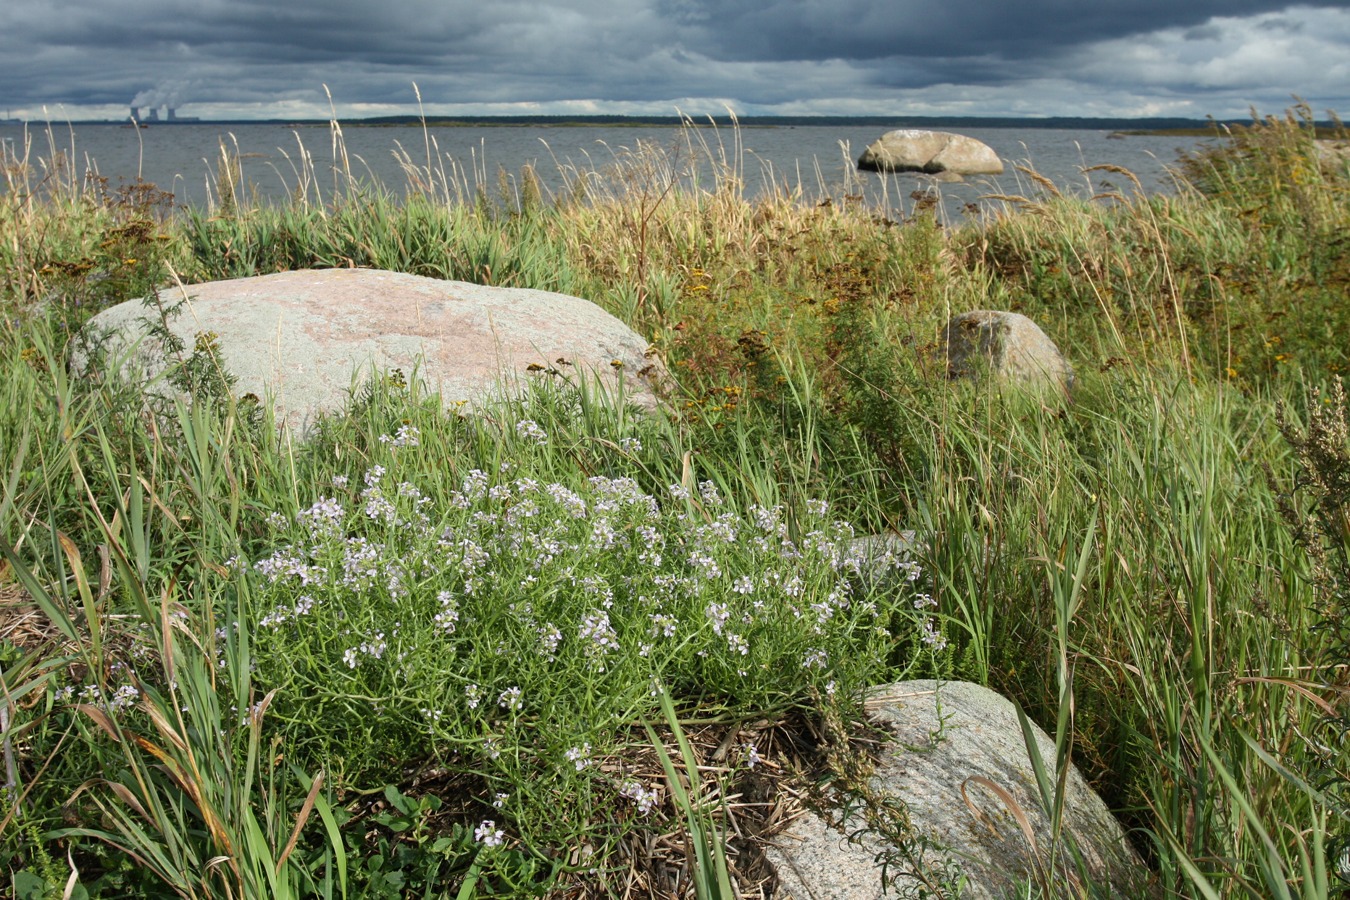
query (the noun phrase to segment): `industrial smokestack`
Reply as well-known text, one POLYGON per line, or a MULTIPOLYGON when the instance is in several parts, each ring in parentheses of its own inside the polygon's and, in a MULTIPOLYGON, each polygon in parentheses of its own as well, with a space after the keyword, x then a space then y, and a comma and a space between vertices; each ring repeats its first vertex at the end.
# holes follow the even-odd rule
POLYGON ((133 106, 129 108, 130 119, 134 122, 140 122, 140 111, 137 107, 133 106))

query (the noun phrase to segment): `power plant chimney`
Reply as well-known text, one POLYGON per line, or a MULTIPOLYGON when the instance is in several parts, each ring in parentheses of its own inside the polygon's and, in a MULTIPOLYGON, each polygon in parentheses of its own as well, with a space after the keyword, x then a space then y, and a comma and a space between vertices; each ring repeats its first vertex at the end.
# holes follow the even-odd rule
POLYGON ((133 105, 129 110, 130 119, 134 122, 139 122, 141 117, 140 114, 140 110, 133 105))

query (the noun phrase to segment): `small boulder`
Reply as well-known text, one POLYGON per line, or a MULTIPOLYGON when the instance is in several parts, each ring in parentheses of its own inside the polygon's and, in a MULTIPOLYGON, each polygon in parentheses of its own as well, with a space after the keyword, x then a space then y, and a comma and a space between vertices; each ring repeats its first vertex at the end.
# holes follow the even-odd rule
POLYGON ((960 314, 950 319, 939 342, 950 378, 969 378, 988 373, 999 379, 1029 386, 1052 386, 1067 394, 1073 383, 1073 371, 1055 344, 1032 320, 1021 314, 988 310, 977 310, 960 314))
MULTIPOLYGON (((1065 842, 1053 849, 1051 824, 1041 805, 1035 775, 1014 705, 996 693, 973 683, 923 681, 901 682, 875 691, 867 704, 877 724, 896 730, 872 776, 873 788, 906 804, 921 868, 932 878, 957 870, 966 877, 962 898, 1021 896, 1015 889, 1047 871, 1055 849, 1052 896, 1078 896, 1071 886, 1079 879, 1065 842)), ((778 836, 767 854, 779 881, 779 900, 866 900, 909 895, 922 886, 919 878, 892 867, 887 874, 896 881, 885 894, 876 855, 886 846, 869 831, 855 844, 815 814, 807 814, 778 836)), ((1061 832, 1077 849, 1092 880, 1110 896, 1129 897, 1147 896, 1148 871, 1121 826, 1074 767, 1068 773, 1061 832)), ((1033 723, 1033 733, 1052 785, 1056 779, 1054 742, 1033 723)), ((851 834, 866 826, 855 817, 842 825, 851 834)))
POLYGON ((932 175, 997 175, 1004 171, 1003 162, 989 146, 973 138, 953 133, 918 130, 896 130, 885 133, 880 139, 868 146, 856 164, 860 170, 887 172, 914 172, 932 175))
POLYGON ((1350 141, 1343 140, 1319 139, 1314 142, 1314 157, 1316 161, 1329 176, 1350 174, 1350 141))
MULTIPOLYGON (((187 298, 167 326, 191 350, 200 335, 213 334, 213 347, 226 371, 234 377, 236 394, 273 395, 277 418, 303 433, 319 412, 340 410, 348 401, 354 377, 397 369, 410 376, 415 372, 448 403, 478 403, 501 391, 514 392, 531 378, 552 375, 574 378, 585 372, 613 390, 622 379, 627 397, 643 406, 655 406, 654 386, 664 375, 664 366, 646 356, 647 342, 620 321, 585 299, 544 291, 476 285, 386 271, 356 269, 295 271, 167 289, 158 296, 166 309, 187 298)), ((133 359, 145 379, 155 378, 176 363, 147 337, 147 319, 157 313, 136 299, 105 310, 88 323, 92 334, 107 335, 109 360, 136 341, 141 342, 133 359)))

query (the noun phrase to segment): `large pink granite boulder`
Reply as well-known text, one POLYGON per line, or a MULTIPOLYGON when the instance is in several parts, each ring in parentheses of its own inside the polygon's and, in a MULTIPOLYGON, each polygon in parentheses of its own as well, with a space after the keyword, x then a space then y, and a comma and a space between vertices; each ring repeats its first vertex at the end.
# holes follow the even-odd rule
MULTIPOLYGON (((446 404, 480 402, 499 392, 516 392, 532 378, 598 378, 611 390, 622 381, 627 397, 650 408, 656 402, 652 389, 665 372, 661 363, 647 356, 648 342, 616 318, 585 299, 545 291, 484 286, 378 270, 332 269, 296 271, 166 289, 159 296, 166 307, 187 298, 180 313, 168 321, 190 352, 199 334, 213 333, 220 360, 235 380, 235 393, 272 396, 279 419, 303 432, 320 411, 339 411, 349 399, 355 379, 397 368, 410 377, 415 370, 426 386, 440 391, 446 404)), ((90 328, 109 335, 111 353, 145 337, 150 310, 138 299, 106 310, 91 320, 90 328)), ((147 379, 161 374, 172 362, 153 341, 142 340, 135 360, 147 379)))

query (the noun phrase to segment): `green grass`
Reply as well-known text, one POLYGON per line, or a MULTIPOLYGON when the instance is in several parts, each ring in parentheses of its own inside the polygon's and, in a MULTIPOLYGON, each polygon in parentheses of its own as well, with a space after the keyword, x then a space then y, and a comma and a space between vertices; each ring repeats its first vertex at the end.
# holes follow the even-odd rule
MULTIPOLYGON (((1316 161, 1307 110, 1293 110, 1183 163, 1177 196, 1070 197, 1032 174, 1041 195, 1004 198, 1000 215, 944 229, 917 202, 908 211, 836 197, 828 206, 787 184, 747 201, 739 155, 698 129, 681 146, 617 148, 609 167, 564 172, 569 189, 548 198, 528 172, 501 180, 407 157, 402 192, 339 173, 331 189, 301 163, 290 203, 252 203, 226 151, 210 208, 176 212, 146 186, 113 193, 80 180, 57 142, 4 161, 8 189, 0 198, 0 474, 1 594, 36 604, 36 617, 9 616, 0 649, 12 782, 0 811, 0 857, 17 896, 58 896, 71 876, 89 896, 445 895, 694 890, 653 836, 681 829, 705 892, 726 894, 718 836, 753 830, 755 811, 726 797, 777 797, 789 769, 865 771, 830 734, 858 715, 866 686, 906 677, 969 678, 1006 693, 1052 734, 1127 824, 1162 896, 1335 897, 1347 830, 1343 698, 1350 458, 1337 376, 1350 362, 1350 176, 1316 161), (160 284, 347 264, 579 294, 615 312, 654 342, 680 383, 665 412, 641 414, 589 387, 546 390, 463 417, 399 378, 380 377, 304 445, 279 438, 265 415, 199 372, 200 403, 147 405, 132 386, 67 376, 71 337, 89 314, 160 284), (1056 405, 944 379, 934 340, 951 313, 997 307, 1028 313, 1065 349, 1078 373, 1072 403, 1056 405), (889 580, 859 574, 850 537, 912 527, 920 534, 915 559, 889 580), (671 798, 680 776, 643 724, 668 719, 693 793, 671 798)), ((1054 862, 1043 861, 1030 891, 1061 896, 1054 862)), ((737 878, 754 868, 750 843, 726 844, 737 878)))

